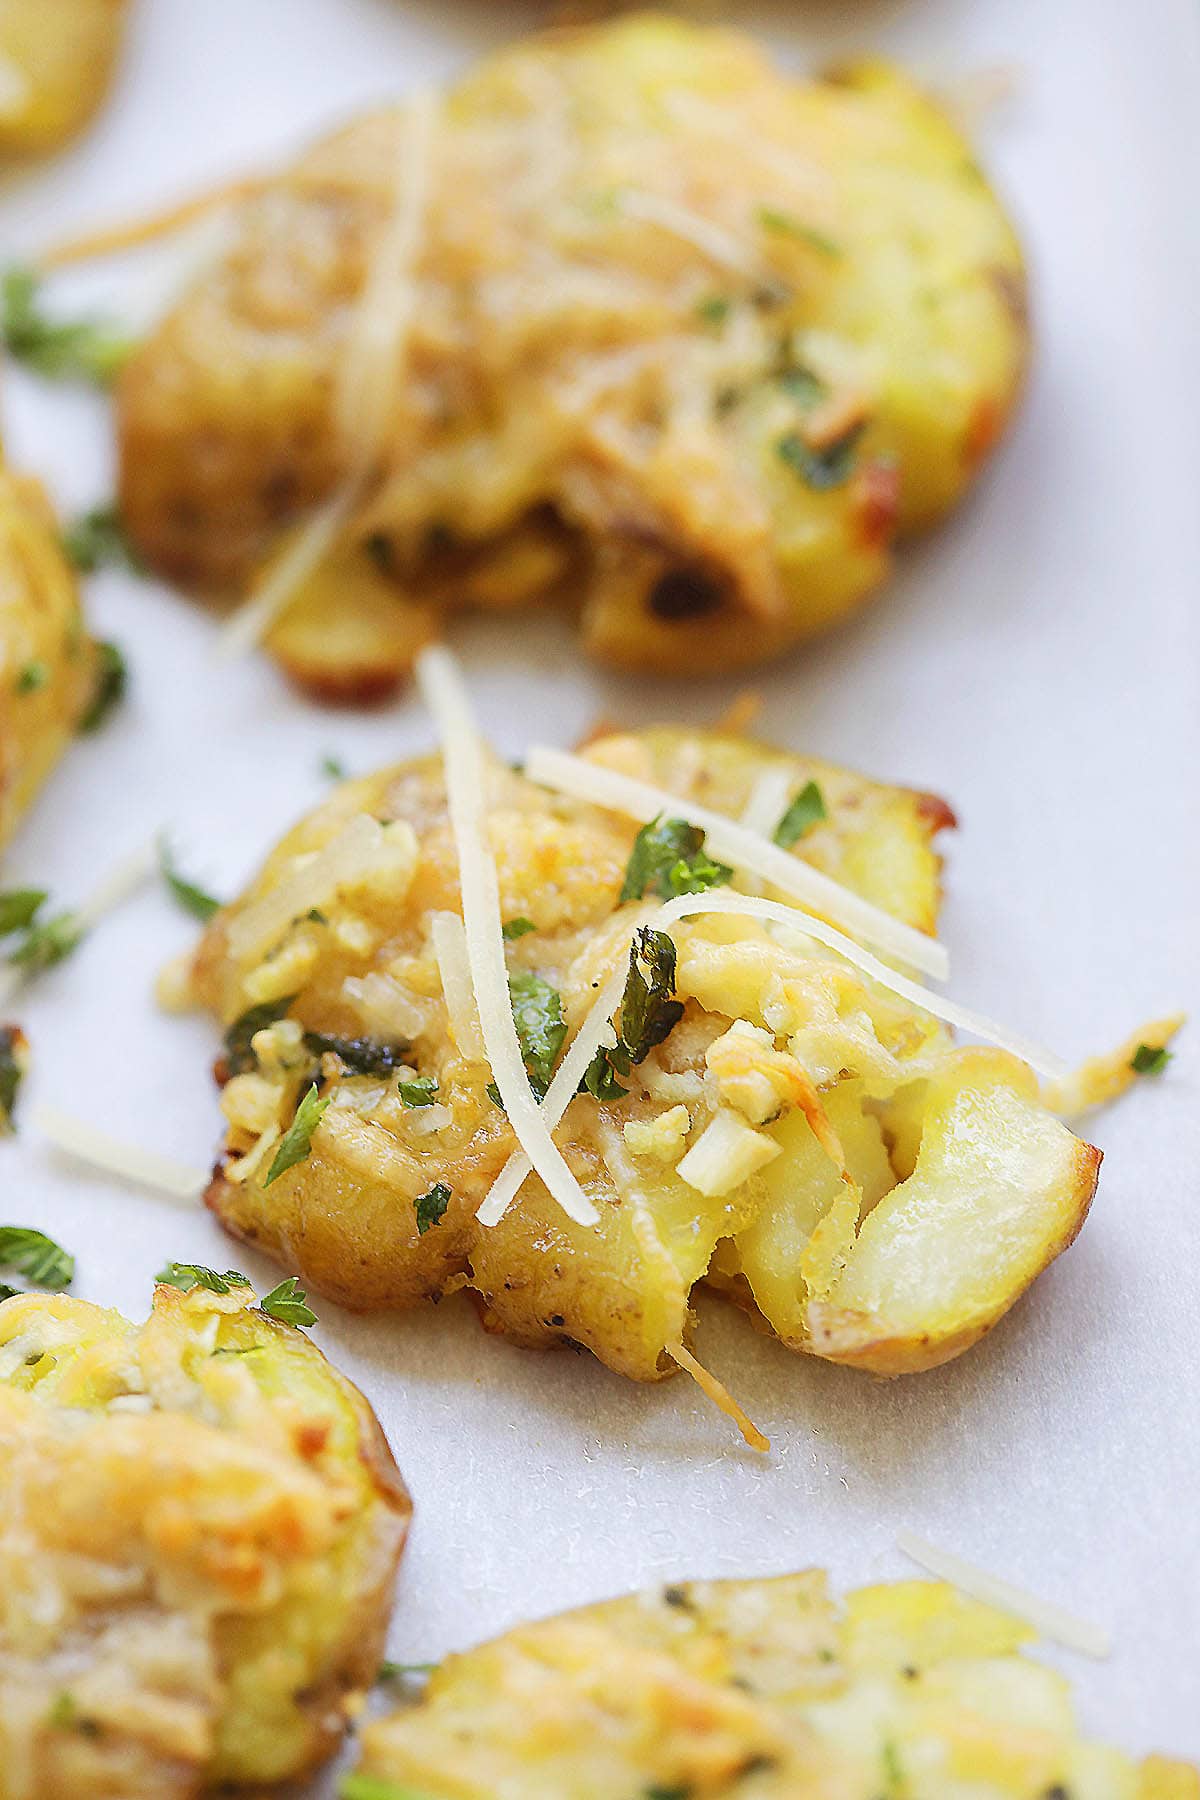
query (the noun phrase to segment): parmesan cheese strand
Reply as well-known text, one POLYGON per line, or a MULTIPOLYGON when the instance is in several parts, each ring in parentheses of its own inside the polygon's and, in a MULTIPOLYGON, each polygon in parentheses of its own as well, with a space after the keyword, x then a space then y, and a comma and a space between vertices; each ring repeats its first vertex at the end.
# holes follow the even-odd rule
POLYGON ((440 646, 423 649, 415 665, 417 684, 436 724, 441 743, 451 824, 457 850, 468 959, 484 1046, 504 1109, 527 1159, 568 1216, 583 1226, 598 1223, 598 1215, 558 1150, 530 1088, 515 1025, 509 990, 497 872, 486 834, 486 788, 485 767, 466 692, 454 658, 440 646))
POLYGON ((1078 1619, 1062 1609, 930 1543, 908 1530, 901 1530, 896 1537, 897 1548, 912 1561, 972 1597, 1029 1622, 1044 1638, 1101 1661, 1111 1654, 1112 1644, 1109 1634, 1101 1628, 1078 1619))
MULTIPOLYGON (((151 839, 119 862, 97 885, 73 912, 80 939, 87 935, 102 918, 119 907, 155 874, 158 866, 157 839, 151 839)), ((0 969, 0 1006, 7 1004, 27 978, 29 971, 20 965, 10 964, 0 969)))
POLYGON ((217 638, 217 660, 228 661, 259 644, 296 592, 329 553, 357 507, 384 446, 388 422, 403 373, 417 295, 414 270, 429 198, 437 101, 429 91, 416 94, 404 114, 395 211, 372 260, 336 380, 333 408, 335 428, 348 449, 348 470, 340 486, 310 518, 280 557, 272 563, 250 599, 230 617, 217 638))
MULTIPOLYGON (((630 940, 641 925, 661 929, 683 917, 712 913, 735 914, 777 924, 810 937, 840 955, 875 982, 929 1014, 1006 1049, 1054 1079, 1060 1077, 1068 1066, 1051 1052, 926 989, 890 968, 843 934, 801 910, 782 903, 726 890, 712 890, 700 894, 679 896, 630 925, 630 940)), ((596 1050, 604 1040, 623 991, 625 970, 619 962, 582 1022, 542 1102, 541 1113, 551 1131, 558 1124, 596 1050)), ((503 1217, 531 1167, 518 1151, 510 1157, 475 1215, 484 1224, 493 1225, 503 1217)))
POLYGON ((764 264, 742 241, 719 225, 665 196, 638 189, 627 189, 620 196, 620 209, 625 215, 659 226, 675 237, 690 244, 711 262, 749 279, 761 278, 764 272, 764 264))
POLYGON ((681 1344, 667 1346, 666 1353, 680 1368, 692 1378, 710 1401, 735 1422, 747 1446, 761 1452, 770 1452, 770 1442, 749 1417, 723 1384, 681 1344))
POLYGON ((207 1174, 115 1138, 49 1104, 42 1104, 34 1108, 31 1117, 34 1128, 57 1149, 107 1174, 119 1177, 178 1201, 196 1202, 209 1181, 207 1174))
POLYGON ((934 979, 945 979, 950 965, 944 948, 928 935, 902 923, 809 864, 723 814, 654 786, 573 755, 538 745, 527 753, 525 767, 528 778, 551 789, 647 823, 659 816, 678 817, 704 831, 709 853, 753 874, 797 900, 802 906, 819 910, 882 951, 894 955, 934 979))

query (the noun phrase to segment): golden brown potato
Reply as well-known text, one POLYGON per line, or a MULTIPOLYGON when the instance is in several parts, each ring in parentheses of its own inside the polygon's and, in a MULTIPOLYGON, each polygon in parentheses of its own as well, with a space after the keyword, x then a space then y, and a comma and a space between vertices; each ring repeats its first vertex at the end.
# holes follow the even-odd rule
MULTIPOLYGON (((466 1286, 478 1295, 486 1326, 530 1347, 570 1339, 637 1380, 668 1375, 689 1333, 691 1288, 707 1278, 793 1348, 888 1375, 931 1367, 981 1337, 1080 1228, 1095 1185, 1099 1155, 1049 1114, 1029 1068, 1001 1050, 955 1049, 944 1026, 802 935, 804 914, 786 939, 757 919, 702 915, 680 921, 638 961, 639 979, 660 984, 666 1035, 571 1102, 558 1135, 569 1165, 601 1216, 594 1227, 573 1223, 534 1175, 500 1224, 482 1226, 474 1216, 515 1142, 494 1099, 470 998, 455 999, 452 942, 461 902, 439 759, 424 758, 345 785, 282 840, 246 893, 213 921, 189 966, 182 996, 210 1008, 228 1028, 223 1104, 229 1135, 208 1201, 229 1228, 350 1307, 401 1307, 466 1286), (297 1164, 278 1176, 271 1165, 311 1082, 329 1102, 297 1164)), ((561 797, 494 762, 489 769, 488 818, 505 917, 519 922, 507 950, 515 1009, 532 1008, 525 1064, 542 1081, 653 903, 619 898, 636 831, 626 819, 561 797)), ((586 756, 738 818, 770 782, 783 803, 814 782, 825 811, 796 845, 805 859, 916 928, 933 928, 940 867, 930 839, 952 817, 940 801, 732 737, 663 729, 593 741, 586 756)), ((620 1022, 628 1043, 636 1032, 628 989, 620 1022)))
POLYGON ((119 388, 123 516, 147 562, 183 584, 243 586, 305 516, 353 474, 358 483, 336 553, 337 575, 301 583, 268 642, 300 683, 334 698, 393 686, 446 608, 578 602, 585 647, 610 663, 676 672, 716 672, 772 656, 855 608, 886 574, 895 534, 933 524, 957 501, 1006 425, 1019 385, 1027 341, 1021 256, 1008 222, 948 116, 891 67, 870 62, 803 84, 782 76, 744 36, 651 14, 533 38, 490 58, 451 91, 423 136, 417 111, 368 115, 317 146, 239 208, 234 244, 130 361, 119 388), (372 270, 389 269, 383 300, 358 306, 372 270), (416 244, 407 262, 396 246, 408 229, 416 244))
POLYGON ((122 39, 128 0, 0 0, 0 152, 40 153, 54 148, 88 122, 106 93, 122 39))
POLYGON ((237 1278, 223 1292, 158 1286, 150 1319, 138 1328, 114 1312, 63 1297, 19 1296, 0 1305, 0 1791, 2 1799, 190 1800, 215 1785, 273 1781, 307 1771, 334 1751, 359 1693, 374 1680, 411 1508, 386 1443, 368 1404, 301 1333, 256 1309, 253 1291, 237 1278))
POLYGON ((342 1786, 345 1800, 610 1800, 621 1797, 861 1800, 912 1793, 924 1800, 1020 1800, 1063 1795, 1089 1800, 1198 1800, 1200 1776, 1194 1767, 1153 1756, 1139 1766, 1119 1752, 1079 1738, 1066 1677, 1019 1652, 1033 1633, 1019 1621, 940 1583, 913 1581, 859 1589, 835 1606, 820 1570, 768 1579, 687 1583, 611 1601, 521 1628, 445 1662, 432 1674, 423 1700, 366 1729, 360 1771, 342 1786))
POLYGON ((0 847, 11 835, 20 816, 97 700, 101 672, 94 644, 86 636, 75 577, 64 554, 50 507, 39 484, 0 468, 0 847))

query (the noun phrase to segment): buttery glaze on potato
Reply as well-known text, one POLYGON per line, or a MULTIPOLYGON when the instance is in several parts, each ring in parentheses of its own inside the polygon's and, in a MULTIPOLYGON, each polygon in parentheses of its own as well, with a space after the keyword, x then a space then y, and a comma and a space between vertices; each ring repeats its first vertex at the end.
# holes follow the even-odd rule
POLYGON ((411 1505, 368 1403, 301 1333, 260 1313, 248 1286, 224 1294, 159 1286, 150 1320, 138 1328, 117 1313, 65 1297, 20 1296, 0 1306, 0 1800, 188 1800, 216 1786, 273 1781, 304 1773, 335 1750, 348 1716, 376 1672, 411 1505))
POLYGON ((1122 1753, 1080 1738, 1066 1678, 1019 1652, 1033 1634, 1024 1624, 941 1583, 914 1581, 857 1589, 840 1608, 830 1599, 823 1571, 812 1570, 771 1579, 692 1582, 606 1602, 530 1625, 445 1661, 433 1674, 421 1701, 368 1728, 364 1735, 361 1800, 618 1800, 671 1796, 739 1800, 868 1800, 911 1794, 926 1800, 1022 1800, 1198 1800, 1200 1776, 1192 1766, 1151 1756, 1138 1766, 1122 1753))
MULTIPOLYGON (((1027 340, 1022 259, 1011 228, 960 134, 937 105, 894 69, 873 61, 802 83, 782 75, 743 35, 651 14, 530 38, 486 60, 449 93, 434 124, 404 370, 392 396, 379 466, 344 540, 296 599, 268 641, 297 680, 326 695, 369 696, 393 686, 448 607, 506 608, 554 598, 579 607, 585 648, 612 664, 674 672, 712 672, 770 657, 854 609, 886 574, 895 536, 934 524, 960 497, 1005 427, 1019 387, 1027 340)), ((148 563, 185 585, 241 585, 353 463, 355 407, 339 408, 339 385, 354 354, 355 306, 415 159, 395 109, 362 118, 315 147, 238 211, 233 245, 128 364, 120 388, 122 516, 148 563)))
MULTIPOLYGON (((345 1305, 403 1307, 466 1286, 478 1294, 486 1326, 526 1346, 571 1339, 637 1380, 672 1373, 669 1348, 687 1340, 691 1287, 707 1278, 791 1347, 888 1375, 930 1367, 962 1351, 990 1327, 1080 1228, 1093 1192, 1100 1155, 1051 1116, 1027 1067, 1002 1051, 954 1048, 945 1030, 801 935, 783 943, 756 920, 697 916, 671 926, 682 1020, 633 1072, 625 1099, 575 1098, 557 1134, 564 1155, 601 1217, 593 1228, 569 1221, 533 1175, 501 1224, 481 1227, 474 1216, 516 1141, 487 1090, 491 1072, 465 1022, 448 1012, 433 939, 461 902, 439 758, 427 757, 343 786, 281 841, 250 888, 204 934, 179 997, 208 1006, 228 1027, 256 1006, 289 1016, 259 1032, 222 1094, 228 1140, 208 1201, 227 1226, 345 1305), (315 1078, 330 1100, 305 1160, 270 1183, 265 1178, 301 1095, 315 1078), (304 1032, 384 1045, 393 1070, 367 1075, 304 1032), (417 1203, 441 1182, 451 1191, 443 1217, 421 1229, 417 1203), (398 1081, 436 1079, 434 1105, 404 1105, 398 1081)), ((940 866, 930 839, 951 817, 939 800, 718 734, 655 730, 593 742, 589 757, 739 817, 766 771, 785 771, 785 793, 818 782, 829 814, 797 846, 810 862, 919 929, 934 927, 940 866)), ((572 1032, 653 902, 617 903, 636 827, 612 814, 548 794, 503 765, 491 763, 487 812, 505 916, 537 927, 509 944, 510 973, 533 970, 557 991, 572 1032)))
POLYGON ((82 127, 93 114, 106 94, 123 33, 128 0, 0 0, 0 152, 41 153, 55 148, 82 127))
POLYGON ((27 805, 70 741, 95 698, 97 675, 95 651, 83 628, 76 578, 63 552, 52 512, 40 484, 0 467, 0 848, 8 840, 27 805))

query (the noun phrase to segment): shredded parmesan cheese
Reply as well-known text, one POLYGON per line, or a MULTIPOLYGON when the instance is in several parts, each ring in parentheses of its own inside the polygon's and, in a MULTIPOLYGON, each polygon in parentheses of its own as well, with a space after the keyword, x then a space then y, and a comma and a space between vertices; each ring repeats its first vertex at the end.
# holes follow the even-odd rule
POLYGON ((239 962, 255 959, 274 946, 291 924, 312 909, 328 904, 337 892, 367 880, 380 860, 387 829, 365 812, 354 815, 322 850, 298 861, 281 881, 231 920, 226 938, 231 956, 239 962))
POLYGON ((56 1148, 105 1173, 119 1177, 178 1201, 194 1202, 199 1199, 208 1181, 207 1173, 190 1168, 158 1154, 124 1142, 48 1104, 43 1104, 33 1109, 32 1118, 33 1127, 56 1148))
POLYGON ((430 923, 431 937, 447 1009, 450 1032, 461 1055, 478 1060, 487 1060, 476 1003, 464 923, 456 913, 438 912, 432 915, 430 923))
POLYGON ((720 1381, 714 1376, 680 1343, 667 1348, 667 1355, 696 1382, 709 1400, 736 1423, 746 1443, 750 1448, 763 1452, 770 1451, 770 1441, 757 1427, 720 1381))
POLYGON ((941 1549, 907 1530, 897 1533, 896 1544, 903 1554, 929 1572, 953 1584, 972 1597, 1025 1620, 1047 1639, 1099 1660, 1107 1658, 1112 1650, 1110 1635, 1100 1628, 1076 1618, 1062 1609, 963 1560, 953 1553, 941 1549))
POLYGON ((552 1140, 549 1128, 530 1089, 513 1017, 505 956, 497 872, 486 834, 484 763, 467 696, 454 659, 441 647, 430 647, 417 658, 416 675, 420 691, 436 723, 441 742, 451 823, 457 848, 468 961, 484 1046, 506 1114, 528 1160, 568 1216, 584 1226, 598 1222, 598 1215, 552 1140))
POLYGON ((788 807, 795 784, 794 777, 788 769, 781 765, 763 770, 755 781, 740 820, 742 827, 760 837, 771 841, 774 832, 788 807))
POLYGON ((715 223, 665 196, 638 189, 627 189, 621 194, 620 207, 625 215, 659 226, 677 238, 690 244, 711 262, 749 280, 763 277, 763 264, 750 248, 734 235, 715 223))
MULTIPOLYGON (((80 938, 85 937, 104 916, 118 908, 158 871, 157 838, 152 838, 116 865, 73 912, 80 938)), ((26 978, 27 971, 21 966, 11 964, 0 969, 0 1005, 6 1005, 26 978)))
POLYGON ((660 815, 683 818, 704 832, 709 853, 753 874, 808 908, 816 908, 885 953, 892 954, 934 979, 945 979, 949 968, 946 952, 932 937, 900 922, 815 868, 727 816, 662 789, 561 751, 539 746, 528 752, 525 768, 530 779, 552 789, 647 823, 660 815))

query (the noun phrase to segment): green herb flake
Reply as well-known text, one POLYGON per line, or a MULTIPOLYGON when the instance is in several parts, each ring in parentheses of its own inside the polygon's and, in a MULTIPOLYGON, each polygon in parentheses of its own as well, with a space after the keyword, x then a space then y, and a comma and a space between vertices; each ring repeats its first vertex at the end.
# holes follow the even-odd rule
POLYGON ((626 1097, 628 1091, 617 1077, 631 1074, 632 1060, 628 1050, 621 1040, 614 1047, 599 1046, 581 1079, 579 1092, 585 1091, 602 1101, 620 1100, 626 1097))
POLYGON ((903 1788, 905 1784, 903 1766, 896 1745, 890 1739, 883 1743, 881 1754, 885 1778, 887 1783, 889 1793, 894 1794, 903 1788))
POLYGON ((144 573, 144 566, 129 541, 116 506, 112 503, 91 509, 68 524, 62 533, 62 544, 67 557, 79 572, 89 574, 104 568, 122 568, 137 574, 144 573))
POLYGON ((522 971, 509 976, 509 988, 514 1020, 522 1057, 533 1093, 540 1099, 548 1087, 554 1066, 566 1036, 567 1028, 558 991, 536 973, 522 971))
POLYGON ((175 861, 171 845, 167 837, 161 837, 158 845, 160 869, 168 888, 182 909, 201 922, 208 923, 220 909, 222 903, 214 896, 181 874, 175 861))
POLYGON ((85 381, 98 386, 109 386, 134 347, 133 340, 101 319, 56 322, 47 317, 40 307, 40 278, 30 269, 11 266, 0 279, 0 336, 12 357, 48 379, 85 381))
POLYGON ((32 924, 41 906, 48 897, 47 890, 25 889, 15 889, 0 893, 0 936, 26 929, 32 924))
POLYGON ((382 1684, 427 1676, 435 1671, 439 1665, 433 1662, 417 1662, 409 1663, 385 1660, 380 1664, 376 1677, 376 1684, 382 1684))
POLYGON ((291 1275, 281 1282, 259 1301, 260 1310, 280 1322, 299 1328, 310 1327, 317 1323, 317 1316, 307 1304, 307 1293, 299 1285, 297 1277, 291 1275))
POLYGON ((75 1274, 75 1258, 39 1229, 9 1225, 0 1227, 0 1268, 15 1270, 35 1285, 49 1291, 61 1291, 69 1286, 75 1274))
POLYGON ((642 1800, 691 1800, 695 1790, 689 1785, 669 1785, 653 1784, 642 1789, 642 1800))
POLYGON ((313 1031, 305 1031, 303 1040, 306 1048, 317 1057, 329 1052, 337 1056, 351 1073, 368 1076, 387 1077, 404 1064, 409 1050, 408 1044, 390 1044, 368 1038, 349 1039, 313 1031))
POLYGON ((269 1186, 282 1175, 310 1156, 312 1136, 330 1102, 330 1097, 320 1098, 315 1081, 301 1099, 291 1123, 280 1142, 263 1184, 264 1188, 269 1186))
POLYGON ((827 257, 834 258, 841 256, 841 247, 826 234, 798 219, 793 215, 772 206, 765 205, 758 208, 756 216, 758 224, 767 232, 802 242, 827 257))
POLYGON ((424 1107, 434 1104, 438 1097, 439 1083, 435 1077, 417 1077, 411 1080, 398 1082, 397 1089, 402 1104, 406 1107, 424 1107))
POLYGON ((506 1111, 504 1104, 498 1085, 493 1081, 486 1084, 485 1090, 489 1099, 493 1102, 494 1105, 502 1111, 506 1111))
POLYGON ((832 443, 818 450, 813 448, 797 433, 789 432, 778 440, 776 448, 781 460, 815 492, 829 491, 845 484, 853 473, 856 463, 856 446, 864 427, 861 423, 854 426, 832 443))
POLYGON ((419 1790, 407 1784, 400 1784, 359 1771, 343 1777, 338 1790, 340 1800, 437 1800, 426 1790, 419 1790))
POLYGON ((331 781, 341 781, 347 778, 348 772, 344 763, 335 754, 327 753, 322 756, 320 763, 320 773, 331 781))
POLYGON ((523 916, 518 916, 505 922, 502 927, 502 935, 506 941, 514 941, 530 933, 535 932, 537 928, 531 920, 523 916))
POLYGON ((46 661, 39 659, 34 659, 24 665, 19 672, 14 685, 16 693, 23 695, 31 694, 39 691, 46 686, 50 677, 50 671, 46 661))
POLYGON ((1172 1059, 1172 1053, 1164 1046, 1156 1046, 1140 1043, 1129 1063, 1131 1070, 1140 1075, 1159 1075, 1163 1073, 1172 1059))
POLYGON ((730 881, 733 871, 726 865, 713 861, 704 849, 705 833, 680 818, 665 818, 660 815, 638 831, 627 865, 619 899, 620 903, 643 898, 649 891, 667 899, 683 894, 702 892, 730 881))
POLYGON ((809 369, 798 364, 782 370, 778 377, 779 385, 800 407, 808 410, 825 396, 825 384, 809 369))
POLYGON ((728 297, 714 294, 706 297, 699 301, 695 309, 696 317, 700 322, 713 329, 719 329, 726 321, 733 305, 728 297))
POLYGON ((440 1222, 445 1214, 452 1196, 450 1187, 445 1182, 438 1182, 428 1192, 415 1199, 414 1207, 418 1233, 421 1237, 440 1222))
POLYGON ((828 814, 822 791, 815 781, 810 780, 791 801, 774 830, 773 841, 782 848, 789 849, 819 823, 827 818, 828 814))
POLYGON ((28 1064, 28 1045, 23 1031, 17 1025, 0 1025, 0 1137, 15 1131, 15 1110, 18 1091, 28 1064))
POLYGON ((75 911, 64 911, 44 921, 31 924, 8 955, 8 961, 29 974, 36 974, 55 966, 73 952, 86 933, 75 911))
POLYGON ((128 689, 128 666, 120 648, 114 642, 102 640, 95 645, 96 659, 95 682, 91 703, 80 721, 79 730, 85 734, 95 733, 104 723, 110 714, 124 699, 128 689))
POLYGON ((184 1293, 200 1288, 218 1295, 228 1294, 232 1287, 250 1287, 251 1283, 246 1276, 235 1270, 227 1270, 221 1273, 202 1265, 176 1262, 168 1262, 155 1278, 157 1284, 171 1286, 184 1293))
POLYGON ((677 957, 675 945, 668 934, 643 926, 635 934, 630 952, 629 968, 621 1004, 621 1040, 633 1063, 640 1063, 654 1046, 664 1041, 683 1015, 684 1005, 673 998, 677 957))
POLYGON ((222 1075, 232 1076, 249 1072, 257 1068, 257 1059, 251 1045, 254 1035, 286 1017, 297 996, 293 995, 260 1003, 246 1010, 228 1027, 224 1035, 225 1054, 222 1075))

